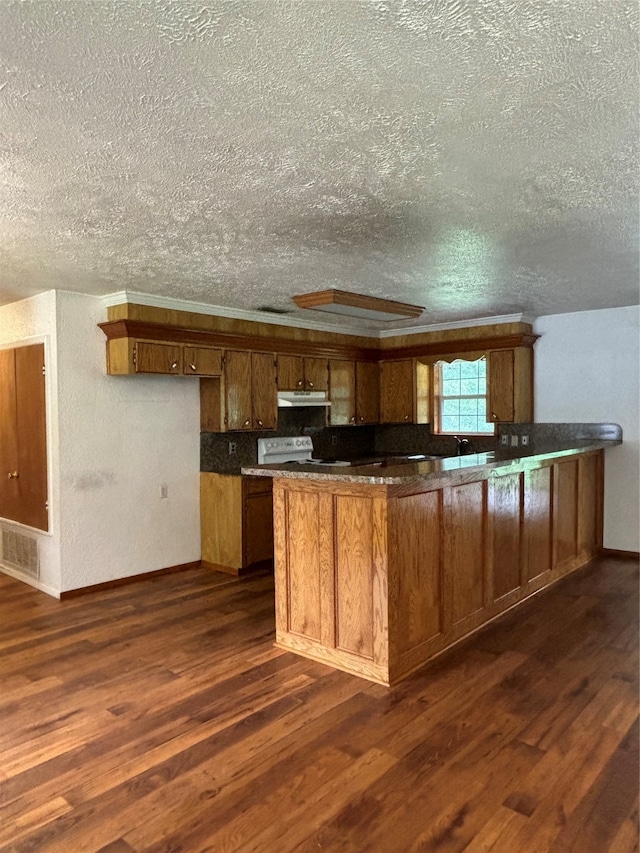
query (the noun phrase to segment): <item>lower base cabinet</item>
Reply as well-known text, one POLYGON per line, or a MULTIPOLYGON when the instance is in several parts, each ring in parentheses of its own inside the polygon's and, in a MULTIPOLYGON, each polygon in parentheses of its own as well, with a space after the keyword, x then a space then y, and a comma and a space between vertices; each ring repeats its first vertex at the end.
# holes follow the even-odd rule
POLYGON ((526 598, 592 559, 602 547, 603 485, 603 451, 587 451, 536 462, 527 460, 500 470, 448 477, 433 488, 428 481, 391 485, 276 478, 274 488, 276 615, 277 646, 385 685, 399 681, 438 654, 526 598))
POLYGON ((202 561, 213 568, 233 574, 240 574, 273 560, 273 535, 272 482, 271 478, 248 477, 201 472, 200 493, 201 534, 202 561))

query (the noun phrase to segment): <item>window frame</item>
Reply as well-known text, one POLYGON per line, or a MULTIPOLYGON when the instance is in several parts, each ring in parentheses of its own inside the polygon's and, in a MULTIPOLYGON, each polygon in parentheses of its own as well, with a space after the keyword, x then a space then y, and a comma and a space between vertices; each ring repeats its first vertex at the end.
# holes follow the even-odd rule
POLYGON ((432 364, 432 386, 433 390, 432 403, 433 418, 432 431, 434 435, 451 436, 461 435, 479 438, 482 437, 487 438, 494 437, 496 433, 496 426, 489 418, 489 352, 479 352, 460 353, 435 359, 432 364), (453 397, 443 397, 441 393, 442 379, 442 371, 439 365, 452 364, 457 361, 476 362, 482 359, 486 362, 486 385, 485 394, 469 395, 461 395, 453 397), (442 429, 442 403, 443 399, 485 399, 485 423, 492 423, 492 431, 478 432, 466 431, 461 429, 448 431, 442 429))

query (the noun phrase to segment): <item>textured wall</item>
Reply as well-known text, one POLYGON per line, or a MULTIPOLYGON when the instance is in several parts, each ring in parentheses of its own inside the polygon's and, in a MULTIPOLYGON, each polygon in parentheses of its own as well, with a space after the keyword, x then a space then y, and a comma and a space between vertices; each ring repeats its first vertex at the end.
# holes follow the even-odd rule
POLYGON ((623 444, 605 452, 605 515, 604 546, 613 549, 640 551, 639 519, 640 515, 640 384, 639 367, 640 315, 637 307, 623 308, 546 317, 537 320, 534 331, 540 335, 535 351, 535 420, 541 422, 611 422, 619 424, 623 431, 623 444))
POLYGON ((0 2, 0 238, 3 249, 0 302, 52 287, 103 294, 125 289, 239 308, 290 307, 289 295, 334 286, 427 305, 422 323, 522 312, 537 315, 636 303, 637 294, 637 43, 638 9, 636 0, 271 0, 267 2, 164 0, 49 0, 45 3, 0 2))
POLYGON ((62 587, 63 591, 200 559, 199 490, 199 389, 197 381, 172 377, 108 377, 105 372, 104 336, 96 324, 103 319, 103 307, 99 299, 68 293, 58 293, 58 339, 62 587), (160 500, 160 485, 168 485, 168 498, 160 500))

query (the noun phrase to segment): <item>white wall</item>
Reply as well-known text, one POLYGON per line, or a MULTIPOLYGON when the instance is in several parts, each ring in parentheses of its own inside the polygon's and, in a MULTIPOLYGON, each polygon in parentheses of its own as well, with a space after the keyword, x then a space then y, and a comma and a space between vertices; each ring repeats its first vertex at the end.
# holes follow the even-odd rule
POLYGON ((196 379, 170 377, 110 377, 106 375, 105 337, 96 324, 107 319, 102 301, 90 296, 58 292, 58 345, 62 591, 151 571, 200 559, 199 480, 200 454, 199 387, 196 379), (160 499, 160 484, 168 485, 168 498, 160 499))
MULTIPOLYGON (((43 342, 45 346, 47 437, 49 521, 49 530, 47 534, 28 529, 30 536, 33 532, 38 540, 40 566, 40 578, 38 582, 26 579, 31 584, 53 595, 58 595, 61 587, 59 465, 59 443, 58 428, 56 295, 53 290, 31 298, 0 307, 0 348, 43 342)), ((9 522, 2 522, 5 526, 24 533, 25 527, 9 522)))
POLYGON ((39 534, 42 590, 54 594, 200 559, 199 482, 199 387, 196 379, 169 377, 107 377, 106 372, 105 337, 96 324, 107 319, 102 300, 84 295, 53 291, 0 308, 0 347, 45 340, 47 363, 47 396, 50 534, 39 534), (168 498, 160 499, 160 484, 167 484, 168 498))
POLYGON ((620 308, 541 317, 535 322, 534 331, 541 336, 535 347, 535 421, 540 422, 611 422, 621 424, 623 431, 623 445, 605 451, 605 506, 604 547, 628 551, 640 551, 640 406, 639 402, 640 326, 640 309, 636 306, 620 308))

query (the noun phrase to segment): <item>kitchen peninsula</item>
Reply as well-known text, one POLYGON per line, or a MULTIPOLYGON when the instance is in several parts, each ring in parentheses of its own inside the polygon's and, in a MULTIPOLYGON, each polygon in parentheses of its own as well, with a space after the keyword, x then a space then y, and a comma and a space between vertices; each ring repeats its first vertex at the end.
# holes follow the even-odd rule
POLYGON ((273 477, 276 598, 276 644, 280 647, 385 685, 395 684, 454 643, 564 575, 587 563, 602 547, 604 449, 622 443, 620 433, 616 438, 576 440, 514 450, 505 447, 488 453, 387 466, 370 465, 328 469, 313 465, 245 467, 243 474, 273 477))

